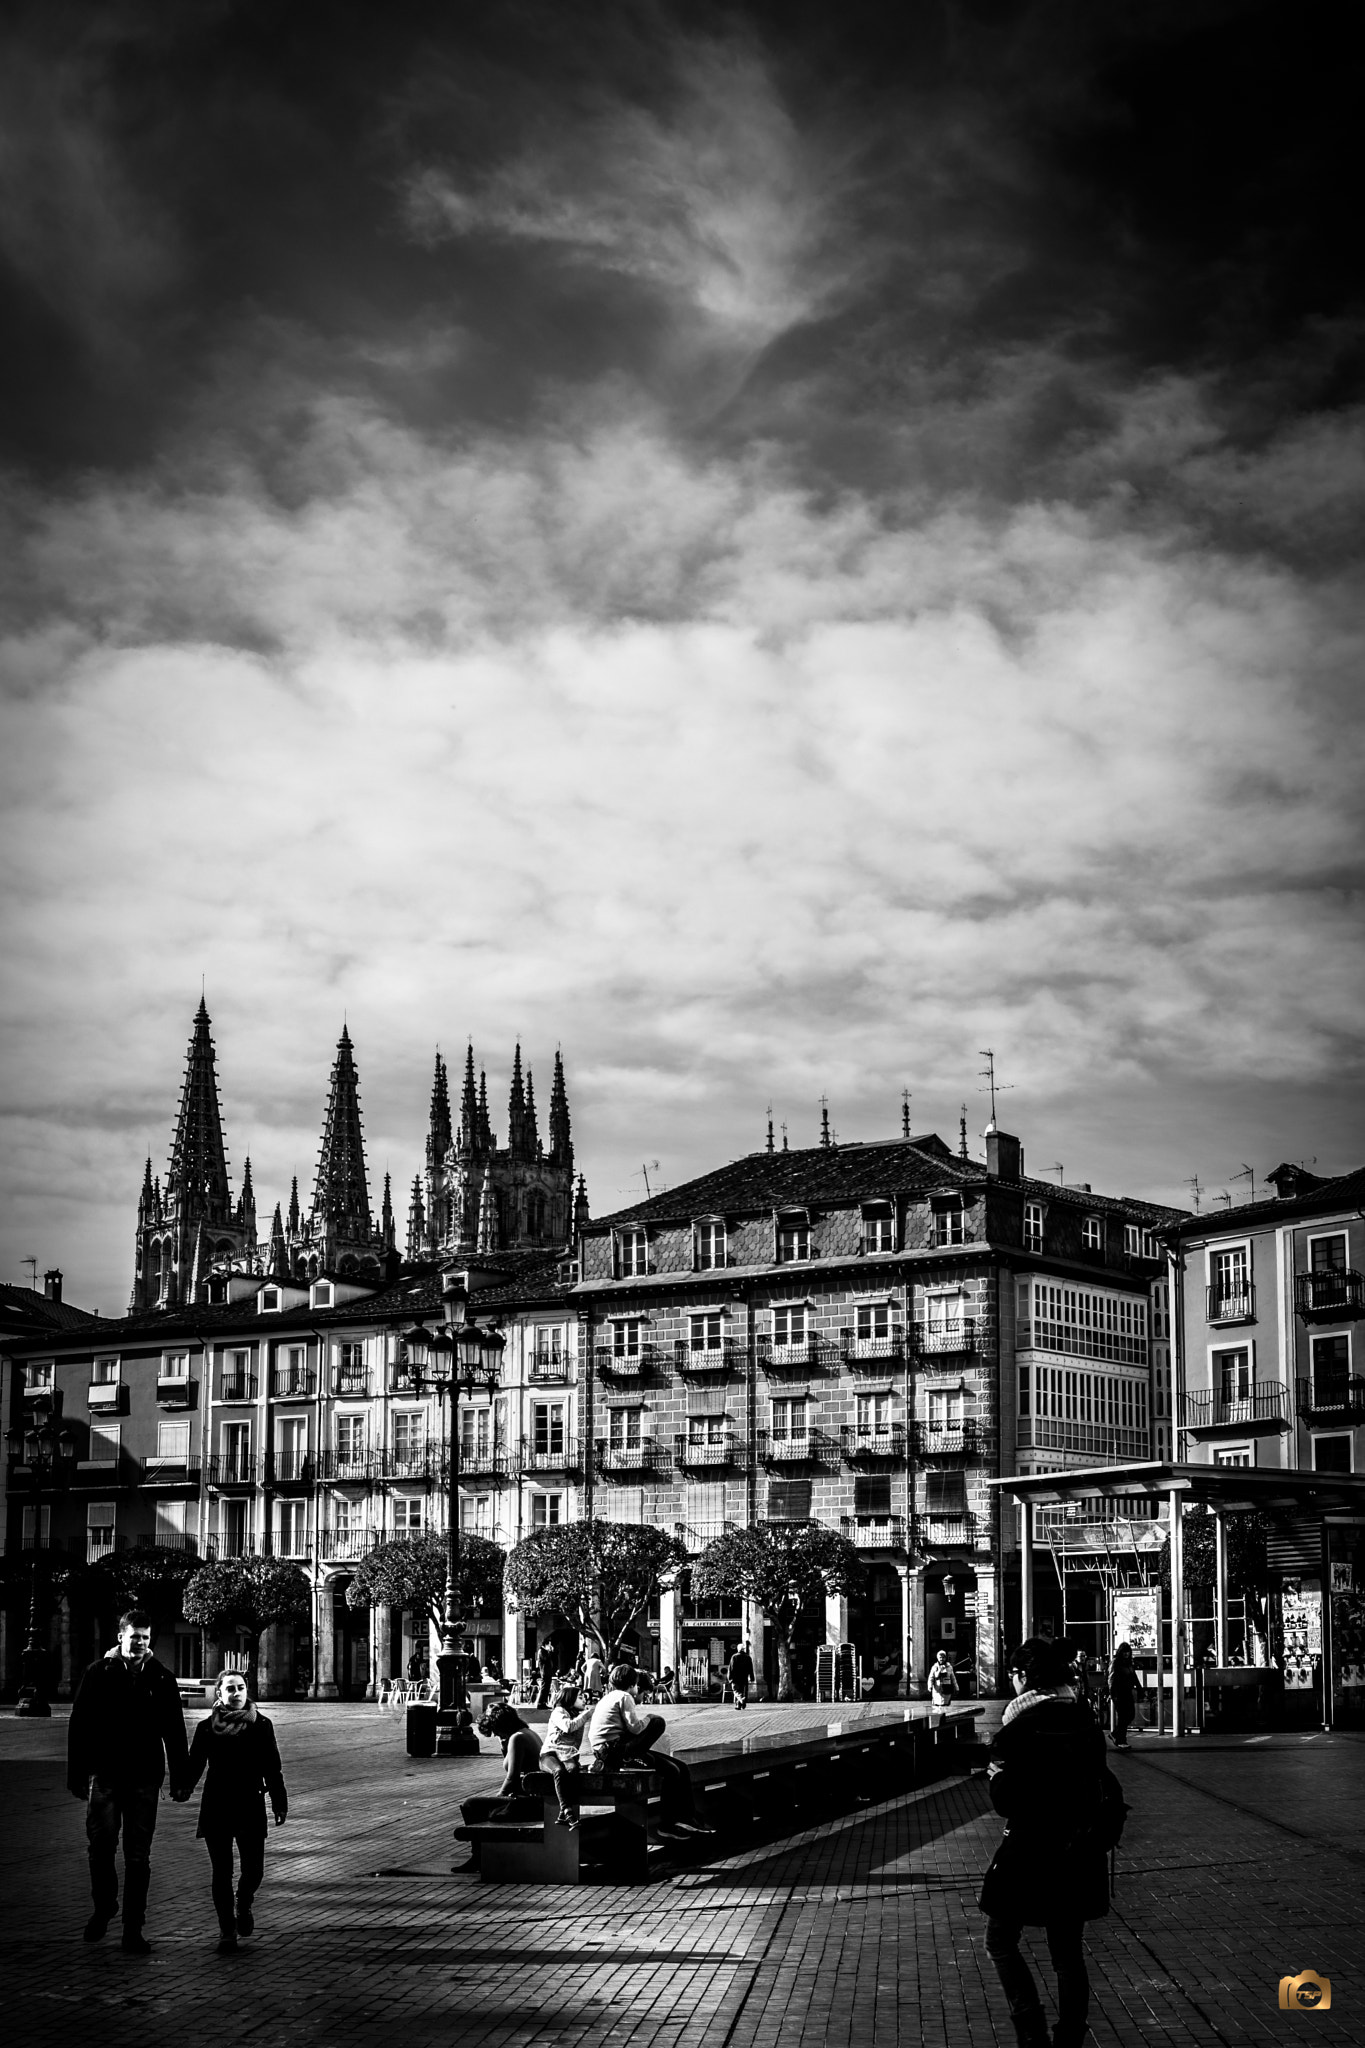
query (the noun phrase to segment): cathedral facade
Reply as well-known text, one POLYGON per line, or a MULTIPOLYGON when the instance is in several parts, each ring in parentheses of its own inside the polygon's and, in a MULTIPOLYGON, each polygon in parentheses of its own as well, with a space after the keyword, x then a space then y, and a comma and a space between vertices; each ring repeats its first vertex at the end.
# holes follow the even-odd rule
POLYGON ((508 1105, 507 1143, 500 1147, 490 1121, 485 1073, 476 1080, 473 1047, 467 1050, 458 1124, 453 1123, 447 1069, 438 1053, 433 1081, 424 1179, 414 1180, 408 1227, 407 1257, 432 1259, 567 1244, 587 1204, 581 1182, 576 1195, 570 1117, 561 1055, 555 1054, 546 1143, 540 1137, 532 1074, 523 1070, 520 1044, 515 1049, 508 1105))

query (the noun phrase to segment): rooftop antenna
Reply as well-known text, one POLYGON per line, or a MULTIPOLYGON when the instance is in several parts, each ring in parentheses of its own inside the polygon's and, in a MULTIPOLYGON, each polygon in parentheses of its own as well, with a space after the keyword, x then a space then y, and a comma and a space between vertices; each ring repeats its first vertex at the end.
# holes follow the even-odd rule
POLYGON ((1230 1210, 1233 1205, 1232 1198, 1230 1192, 1226 1190, 1223 1190, 1214 1195, 1213 1200, 1225 1202, 1230 1210))
POLYGON ((908 1140, 911 1135, 911 1120, 910 1113, 911 1091, 907 1088, 903 1088, 902 1093, 901 1131, 903 1140, 908 1140))
POLYGON ((821 1109, 821 1125, 820 1144, 822 1148, 828 1148, 832 1142, 830 1128, 827 1097, 823 1095, 820 1099, 821 1109))
MULTIPOLYGON (((649 1166, 643 1163, 641 1171, 644 1178, 647 1200, 652 1198, 652 1191, 649 1176, 649 1166)), ((659 1170, 660 1162, 656 1159, 649 1163, 657 1174, 659 1170)))
POLYGON ((1185 1184, 1191 1189, 1196 1214, 1200 1213, 1202 1196, 1204 1192, 1196 1172, 1185 1184))
POLYGON ((967 1107, 965 1103, 961 1103, 959 1129, 959 1155, 964 1161, 968 1158, 967 1121, 967 1107))
POLYGON ((1058 1175, 1059 1187, 1064 1186, 1064 1166, 1060 1163, 1054 1163, 1051 1167, 1042 1170, 1046 1172, 1054 1172, 1058 1175))
POLYGON ((766 1152, 770 1154, 774 1152, 774 1128, 771 1101, 767 1106, 766 1152))
POLYGON ((31 1268, 31 1289, 36 1292, 36 1282, 38 1263, 36 1257, 30 1256, 21 1258, 20 1263, 31 1268))
POLYGON ((980 1070, 981 1076, 987 1079, 991 1102, 991 1122, 996 1123, 996 1100, 997 1092, 1009 1092, 1015 1084, 997 1084, 995 1072, 995 1056, 992 1048, 980 1049, 980 1056, 986 1059, 988 1063, 985 1069, 980 1070))
POLYGON ((788 1126, 785 1120, 781 1123, 782 1141, 782 1151, 785 1152, 789 1149, 788 1144, 788 1126))
POLYGON ((1241 1170, 1229 1178, 1233 1180, 1248 1179, 1250 1186, 1250 1198, 1253 1205, 1256 1200, 1255 1174, 1252 1168, 1243 1162, 1241 1170))

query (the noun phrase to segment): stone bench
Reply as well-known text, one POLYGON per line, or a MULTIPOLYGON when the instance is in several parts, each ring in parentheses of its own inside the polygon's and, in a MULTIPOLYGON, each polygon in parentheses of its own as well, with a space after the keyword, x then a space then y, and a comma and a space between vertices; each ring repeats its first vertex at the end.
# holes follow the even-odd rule
POLYGON ((469 1801, 470 1808, 486 1805, 497 1811, 463 1822, 455 1831, 456 1838, 469 1841, 483 1882, 579 1884, 591 1876, 622 1884, 645 1882, 666 1851, 656 1832, 662 1802, 659 1773, 626 1767, 609 1774, 582 1772, 578 1781, 579 1823, 573 1830, 559 1825, 555 1781, 548 1773, 527 1772, 522 1795, 513 1800, 469 1801))

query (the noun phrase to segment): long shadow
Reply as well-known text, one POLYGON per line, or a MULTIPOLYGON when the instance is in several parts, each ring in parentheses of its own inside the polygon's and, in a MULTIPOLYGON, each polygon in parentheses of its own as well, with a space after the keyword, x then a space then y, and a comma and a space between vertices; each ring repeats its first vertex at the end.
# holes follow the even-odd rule
MULTIPOLYGON (((929 1848, 964 1825, 962 1803, 968 1805, 968 1821, 990 1813, 984 1780, 955 1778, 927 1791, 856 1809, 828 1804, 790 1811, 784 1819, 723 1835, 722 1844, 708 1843, 704 1855, 700 1849, 680 1867, 727 1889, 760 1888, 789 1882, 884 1885, 934 1882, 935 1873, 887 1873, 884 1865, 929 1848), (791 1834, 821 1827, 835 1830, 815 1842, 791 1843, 791 1834), (771 1854, 754 1857, 753 1850, 771 1844, 771 1854), (942 1793, 950 1787, 955 1796, 952 1810, 942 1793), (838 1865, 826 1878, 819 1874, 824 1865, 838 1865)), ((965 1878, 955 1877, 938 1881, 963 1882, 965 1878)))

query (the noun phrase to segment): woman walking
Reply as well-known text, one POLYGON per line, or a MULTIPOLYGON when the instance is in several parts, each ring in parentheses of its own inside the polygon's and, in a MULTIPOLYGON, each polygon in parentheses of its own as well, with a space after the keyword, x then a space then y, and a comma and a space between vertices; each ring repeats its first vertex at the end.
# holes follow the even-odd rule
POLYGON ((251 1701, 243 1675, 229 1670, 218 1678, 213 1711, 199 1723, 190 1746, 188 1774, 174 1798, 186 1802, 207 1770, 196 1833, 206 1844, 212 1868, 212 1896, 220 1927, 219 1954, 231 1953, 238 1948, 238 1935, 250 1936, 254 1929, 252 1901, 263 1880, 267 1826, 265 1804, 267 1795, 277 1828, 286 1821, 288 1801, 273 1725, 251 1701), (234 1842, 240 1862, 234 1907, 233 1871, 234 1842))
POLYGON ((941 1648, 929 1673, 929 1686, 931 1711, 944 1712, 951 1706, 957 1690, 956 1672, 945 1648, 941 1648))
POLYGON ((1135 1717, 1137 1678, 1130 1644, 1126 1640, 1116 1649, 1110 1673, 1109 1686, 1113 1715, 1113 1734, 1114 1746, 1119 1749, 1128 1749, 1128 1730, 1135 1717))

